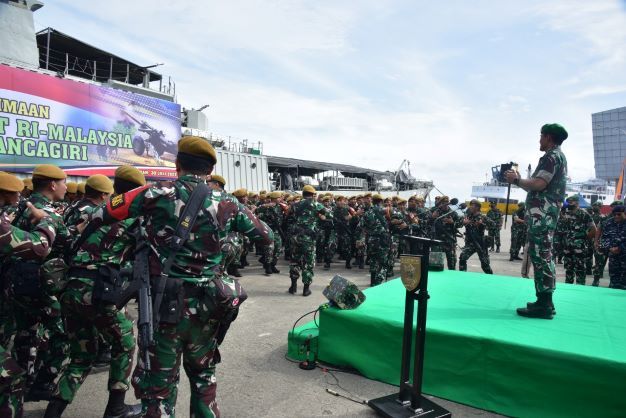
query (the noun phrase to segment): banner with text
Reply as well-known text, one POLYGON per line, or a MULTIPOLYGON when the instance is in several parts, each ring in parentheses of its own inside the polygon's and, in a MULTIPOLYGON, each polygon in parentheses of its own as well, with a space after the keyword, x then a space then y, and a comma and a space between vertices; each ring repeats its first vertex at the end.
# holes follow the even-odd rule
POLYGON ((117 89, 80 82, 0 65, 0 169, 15 171, 27 171, 37 164, 55 164, 65 169, 94 169, 129 164, 161 173, 172 173, 177 146, 181 135, 180 106, 175 103, 117 89))

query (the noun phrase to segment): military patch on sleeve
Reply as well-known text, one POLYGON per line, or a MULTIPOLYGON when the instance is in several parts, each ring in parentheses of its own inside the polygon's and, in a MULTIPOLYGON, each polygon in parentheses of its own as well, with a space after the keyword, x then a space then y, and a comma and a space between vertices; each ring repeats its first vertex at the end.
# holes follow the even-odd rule
POLYGON ((111 198, 111 207, 112 209, 116 209, 124 205, 125 200, 123 194, 119 194, 111 198))
POLYGON ((117 195, 112 197, 107 204, 107 211, 110 216, 117 220, 122 220, 128 218, 129 214, 130 207, 139 194, 144 191, 150 187, 150 185, 144 185, 146 186, 139 187, 121 195, 117 195))

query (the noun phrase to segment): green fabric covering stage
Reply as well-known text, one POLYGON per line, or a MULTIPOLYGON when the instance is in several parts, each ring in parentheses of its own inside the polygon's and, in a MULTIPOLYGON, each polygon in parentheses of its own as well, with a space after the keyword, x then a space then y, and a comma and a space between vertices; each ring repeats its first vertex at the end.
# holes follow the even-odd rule
MULTIPOLYGON (((424 392, 457 402, 511 416, 528 417, 626 417, 626 291, 558 283, 554 299, 558 315, 552 320, 532 319, 516 316, 515 309, 534 299, 533 280, 510 277, 453 271, 429 272, 429 295, 425 357, 424 392)), ((363 305, 353 311, 343 311, 333 308, 322 310, 319 319, 319 360, 333 365, 353 367, 367 377, 397 385, 399 380, 405 290, 400 280, 396 279, 365 291, 367 298, 363 305)))

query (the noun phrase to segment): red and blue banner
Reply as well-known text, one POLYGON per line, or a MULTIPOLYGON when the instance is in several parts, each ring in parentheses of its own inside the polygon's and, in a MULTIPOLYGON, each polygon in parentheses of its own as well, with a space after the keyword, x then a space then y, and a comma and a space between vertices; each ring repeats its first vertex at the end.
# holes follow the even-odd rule
POLYGON ((180 105, 172 102, 122 90, 0 65, 0 169, 11 171, 30 171, 34 165, 47 163, 58 165, 70 174, 81 175, 112 171, 119 165, 128 164, 138 167, 150 177, 172 177, 177 145, 181 135, 180 105))

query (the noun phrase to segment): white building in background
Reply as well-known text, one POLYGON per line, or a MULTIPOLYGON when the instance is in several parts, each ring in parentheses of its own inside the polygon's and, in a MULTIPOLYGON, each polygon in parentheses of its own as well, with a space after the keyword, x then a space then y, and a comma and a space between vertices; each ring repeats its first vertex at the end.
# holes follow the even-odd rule
POLYGON ((595 173, 597 178, 609 181, 616 181, 620 175, 624 161, 626 158, 626 107, 621 107, 592 114, 593 145, 594 151, 595 173))

